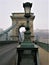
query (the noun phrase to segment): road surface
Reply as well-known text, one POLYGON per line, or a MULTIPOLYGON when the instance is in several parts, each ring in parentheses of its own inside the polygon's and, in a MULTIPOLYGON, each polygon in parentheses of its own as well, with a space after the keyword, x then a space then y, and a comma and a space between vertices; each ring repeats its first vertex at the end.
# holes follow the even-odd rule
POLYGON ((16 56, 16 51, 17 43, 12 43, 14 44, 5 45, 1 47, 0 48, 0 65, 10 65, 8 64, 13 57, 16 56))

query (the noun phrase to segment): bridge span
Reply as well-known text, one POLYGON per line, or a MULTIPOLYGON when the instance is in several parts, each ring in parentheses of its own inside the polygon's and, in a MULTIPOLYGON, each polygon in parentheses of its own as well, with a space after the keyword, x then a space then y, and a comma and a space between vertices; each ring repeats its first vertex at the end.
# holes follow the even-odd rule
MULTIPOLYGON (((6 34, 6 40, 4 40, 0 41, 0 65, 17 65, 17 51, 16 53, 18 42, 13 40, 12 42, 12 40, 8 40, 8 36, 7 33, 16 26, 16 24, 14 25, 2 33, 0 35, 0 40, 2 36, 6 34)), ((47 44, 42 42, 36 41, 34 41, 35 44, 39 46, 39 55, 40 61, 40 65, 49 65, 48 63, 49 61, 48 57, 49 59, 49 44, 47 42, 47 44), (42 58, 43 58, 43 59, 42 60, 42 58)), ((23 63, 23 65, 24 65, 24 64, 23 63)))

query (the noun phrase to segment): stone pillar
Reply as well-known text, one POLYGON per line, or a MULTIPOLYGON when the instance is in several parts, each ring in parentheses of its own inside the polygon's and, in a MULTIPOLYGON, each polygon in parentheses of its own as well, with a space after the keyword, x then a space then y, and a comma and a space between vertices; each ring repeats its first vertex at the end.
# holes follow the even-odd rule
MULTIPOLYGON (((19 36, 19 31, 18 30, 21 25, 27 26, 26 25, 27 20, 24 16, 24 13, 12 13, 11 20, 12 18, 12 24, 13 26, 16 22, 16 26, 13 30, 12 28, 12 36, 19 36)), ((33 38, 34 34, 33 29, 33 22, 35 15, 34 17, 33 13, 31 13, 31 18, 30 16, 29 22, 30 30, 32 38, 31 37, 32 42, 34 39, 33 38)), ((15 38, 18 40, 18 37, 15 38)), ((14 40, 14 37, 13 38, 14 40)))
POLYGON ((12 25, 16 24, 16 28, 15 26, 12 30, 12 36, 11 36, 13 40, 19 41, 18 40, 18 24, 17 26, 18 21, 15 17, 14 19, 14 16, 11 16, 12 21, 12 25))

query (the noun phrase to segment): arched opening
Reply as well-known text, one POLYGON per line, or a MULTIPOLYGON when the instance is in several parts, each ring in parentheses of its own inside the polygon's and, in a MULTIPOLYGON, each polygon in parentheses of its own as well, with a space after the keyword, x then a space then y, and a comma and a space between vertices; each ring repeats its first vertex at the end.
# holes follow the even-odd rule
POLYGON ((24 32, 26 31, 25 26, 21 26, 19 29, 19 42, 23 42, 24 40, 24 32))

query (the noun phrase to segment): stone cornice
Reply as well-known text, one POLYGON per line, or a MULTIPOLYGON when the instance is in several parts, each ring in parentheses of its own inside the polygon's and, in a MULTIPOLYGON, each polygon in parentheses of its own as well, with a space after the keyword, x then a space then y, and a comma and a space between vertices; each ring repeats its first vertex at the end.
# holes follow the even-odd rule
MULTIPOLYGON (((24 14, 25 13, 12 13, 12 16, 9 16, 13 19, 25 19, 24 14)), ((32 14, 31 12, 31 17, 29 18, 34 20, 35 17, 33 12, 32 14)))

